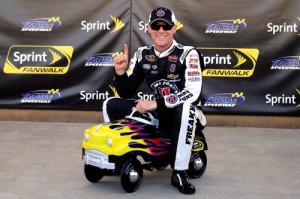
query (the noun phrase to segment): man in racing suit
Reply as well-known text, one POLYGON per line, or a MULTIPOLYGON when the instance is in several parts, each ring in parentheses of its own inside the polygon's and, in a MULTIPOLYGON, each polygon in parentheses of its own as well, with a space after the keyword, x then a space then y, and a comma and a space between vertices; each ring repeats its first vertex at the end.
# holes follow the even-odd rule
POLYGON ((128 67, 128 46, 124 44, 124 54, 114 58, 114 62, 116 73, 114 79, 114 83, 117 91, 121 98, 110 98, 103 103, 103 109, 104 119, 106 122, 123 118, 130 110, 134 105, 140 113, 144 113, 150 110, 156 110, 159 123, 159 128, 171 133, 172 157, 174 161, 171 163, 173 170, 171 181, 172 185, 178 188, 180 192, 187 194, 194 194, 195 188, 190 182, 185 172, 188 168, 191 154, 191 150, 195 133, 197 118, 202 117, 202 128, 206 122, 204 115, 197 107, 200 101, 200 96, 202 85, 201 66, 202 60, 196 49, 190 46, 185 46, 178 43, 174 40, 173 36, 176 31, 176 20, 173 12, 166 8, 160 7, 153 10, 150 15, 149 20, 148 31, 153 41, 153 45, 139 48, 132 57, 128 67), (129 100, 145 79, 156 100, 139 100, 135 106, 135 100, 129 100))

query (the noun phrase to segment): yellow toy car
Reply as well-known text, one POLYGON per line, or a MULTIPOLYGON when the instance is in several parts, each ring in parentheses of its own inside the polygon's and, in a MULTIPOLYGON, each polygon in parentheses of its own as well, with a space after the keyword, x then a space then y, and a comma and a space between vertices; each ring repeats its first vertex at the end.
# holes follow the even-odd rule
MULTIPOLYGON (((161 137, 158 128, 158 121, 152 111, 145 114, 140 114, 133 108, 132 112, 122 120, 109 123, 103 123, 84 130, 84 138, 82 144, 82 157, 84 161, 84 173, 88 181, 95 183, 101 180, 104 175, 120 175, 122 187, 125 191, 130 193, 136 191, 139 187, 142 181, 143 175, 143 169, 153 171, 154 169, 161 170, 167 167, 170 162, 170 147, 171 149, 170 139, 161 137)), ((188 175, 192 178, 200 178, 205 171, 207 162, 205 151, 207 148, 206 140, 201 130, 195 138, 189 165, 188 175)))

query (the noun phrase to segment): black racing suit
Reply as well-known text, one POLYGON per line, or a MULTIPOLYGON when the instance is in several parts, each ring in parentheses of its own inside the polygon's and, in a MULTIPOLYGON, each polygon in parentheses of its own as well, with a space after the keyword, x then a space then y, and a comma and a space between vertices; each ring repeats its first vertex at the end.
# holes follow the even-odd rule
POLYGON ((173 40, 172 46, 164 52, 160 53, 156 51, 153 45, 138 48, 131 60, 127 71, 123 76, 115 75, 114 82, 117 91, 121 98, 111 98, 103 103, 104 120, 107 121, 124 118, 125 114, 129 112, 130 108, 134 105, 134 101, 125 100, 132 97, 145 78, 147 84, 154 94, 157 105, 157 112, 160 128, 170 133, 173 157, 174 161, 172 165, 176 170, 187 170, 191 153, 191 149, 195 133, 197 118, 202 117, 202 126, 206 123, 205 117, 197 107, 200 103, 200 95, 202 86, 201 63, 203 64, 201 57, 195 48, 182 45, 173 40))

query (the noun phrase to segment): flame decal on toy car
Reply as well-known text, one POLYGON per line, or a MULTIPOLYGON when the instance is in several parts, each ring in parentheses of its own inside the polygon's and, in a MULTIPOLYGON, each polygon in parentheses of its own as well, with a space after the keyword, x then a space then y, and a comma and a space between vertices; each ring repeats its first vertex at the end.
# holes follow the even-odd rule
POLYGON ((131 140, 128 144, 129 147, 135 149, 140 149, 147 150, 147 154, 148 153, 154 156, 157 156, 169 153, 170 151, 170 140, 166 139, 160 138, 151 139, 151 137, 157 137, 157 135, 155 135, 155 129, 152 128, 142 123, 133 121, 129 121, 126 125, 130 128, 131 132, 123 133, 121 133, 121 137, 123 135, 131 135, 131 140))
POLYGON ((127 119, 109 123, 104 123, 97 125, 85 130, 84 135, 85 138, 82 145, 85 150, 94 150, 100 152, 104 154, 118 156, 122 156, 128 153, 136 152, 140 153, 141 152, 148 154, 151 156, 158 156, 170 153, 170 149, 171 145, 169 140, 164 138, 159 138, 157 130, 154 126, 149 125, 139 122, 132 120, 125 120, 127 119))
POLYGON ((129 143, 129 147, 137 149, 138 148, 144 149, 148 149, 150 154, 154 156, 157 156, 169 153, 170 144, 169 140, 161 139, 143 139, 145 143, 146 144, 142 144, 137 142, 131 142, 129 143))

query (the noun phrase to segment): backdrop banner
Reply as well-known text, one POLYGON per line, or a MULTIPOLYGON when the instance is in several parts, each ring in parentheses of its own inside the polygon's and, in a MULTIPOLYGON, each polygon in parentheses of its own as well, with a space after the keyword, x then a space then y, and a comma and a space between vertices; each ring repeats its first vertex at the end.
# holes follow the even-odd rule
MULTIPOLYGON (((180 43, 193 46, 202 54, 205 65, 203 72, 202 106, 205 113, 220 114, 277 115, 300 116, 300 86, 299 82, 300 66, 300 13, 300 1, 294 0, 287 1, 283 0, 272 1, 268 0, 251 0, 239 1, 235 0, 213 1, 203 0, 199 1, 193 0, 188 1, 156 0, 149 1, 137 0, 88 0, 84 1, 72 0, 42 2, 38 0, 3 0, 0 6, 0 108, 48 109, 69 110, 102 110, 103 101, 110 97, 118 96, 113 86, 112 81, 114 73, 113 60, 114 56, 123 52, 123 46, 126 42, 130 48, 130 56, 136 51, 138 47, 153 44, 147 31, 147 25, 150 11, 155 8, 161 6, 167 7, 174 11, 177 20, 176 27, 175 40, 180 43)), ((143 83, 133 98, 142 99, 153 99, 153 95, 143 83)))

